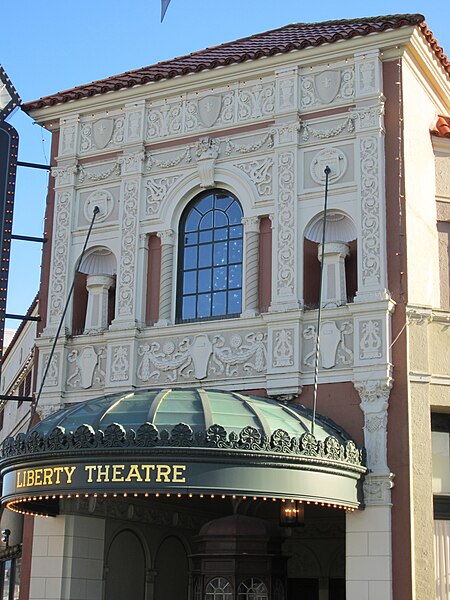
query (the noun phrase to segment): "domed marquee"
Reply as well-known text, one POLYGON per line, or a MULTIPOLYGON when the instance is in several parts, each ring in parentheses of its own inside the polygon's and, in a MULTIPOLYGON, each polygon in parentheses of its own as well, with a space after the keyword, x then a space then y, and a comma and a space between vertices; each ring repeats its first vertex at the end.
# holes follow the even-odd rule
POLYGON ((366 470, 362 463, 362 453, 346 433, 330 420, 317 416, 313 435, 311 431, 312 412, 302 406, 281 403, 272 399, 212 389, 169 388, 133 391, 101 397, 63 409, 37 424, 30 432, 4 441, 1 466, 4 483, 2 500, 13 510, 48 514, 56 510, 54 501, 67 496, 106 494, 128 494, 227 495, 297 499, 320 502, 351 509, 359 506, 359 480, 366 470))

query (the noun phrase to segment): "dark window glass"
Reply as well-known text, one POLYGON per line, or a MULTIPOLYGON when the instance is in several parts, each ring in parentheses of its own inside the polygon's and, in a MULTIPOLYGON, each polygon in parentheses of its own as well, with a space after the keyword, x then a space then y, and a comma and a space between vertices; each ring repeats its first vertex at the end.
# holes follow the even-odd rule
POLYGON ((227 192, 219 190, 212 192, 206 192, 197 197, 187 208, 180 222, 178 275, 177 322, 235 316, 240 315, 242 303, 242 272, 243 246, 242 209, 237 199, 227 192))

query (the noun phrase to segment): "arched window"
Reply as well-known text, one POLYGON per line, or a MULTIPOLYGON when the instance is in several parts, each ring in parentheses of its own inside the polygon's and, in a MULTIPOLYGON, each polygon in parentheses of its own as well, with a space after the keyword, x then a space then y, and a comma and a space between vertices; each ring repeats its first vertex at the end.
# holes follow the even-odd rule
POLYGON ((263 581, 257 578, 251 578, 244 581, 239 585, 238 590, 238 600, 268 600, 268 594, 267 587, 263 581))
POLYGON ((242 209, 237 199, 227 191, 219 189, 203 193, 195 198, 187 207, 181 218, 179 236, 178 286, 176 314, 178 322, 220 318, 240 315, 242 304, 242 272, 243 242, 242 209))
POLYGON ((231 583, 226 578, 222 577, 217 577, 208 582, 206 587, 205 594, 205 600, 232 600, 233 596, 231 583))

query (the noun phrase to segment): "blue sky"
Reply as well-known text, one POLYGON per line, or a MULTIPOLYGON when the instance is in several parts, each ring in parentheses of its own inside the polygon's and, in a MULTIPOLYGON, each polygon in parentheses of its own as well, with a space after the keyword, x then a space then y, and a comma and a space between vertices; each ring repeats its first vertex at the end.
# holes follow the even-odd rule
MULTIPOLYGON (((422 13, 441 45, 450 54, 450 12, 447 1, 391 1, 339 2, 328 0, 316 2, 253 0, 172 0, 163 23, 160 23, 160 0, 130 0, 126 2, 99 0, 69 2, 51 0, 41 3, 25 1, 8 4, 3 13, 2 31, 0 35, 0 61, 24 101, 28 101, 78 85, 235 39, 295 22, 313 22, 325 20, 398 13, 422 13)), ((7 312, 24 314, 38 289, 41 254, 40 245, 13 240, 7 312)), ((17 234, 42 236, 47 177, 46 173, 19 167, 13 230, 17 234)), ((49 135, 19 110, 10 120, 20 134, 19 160, 47 164, 49 157, 49 135)), ((9 321, 6 327, 17 327, 17 321, 9 321)))

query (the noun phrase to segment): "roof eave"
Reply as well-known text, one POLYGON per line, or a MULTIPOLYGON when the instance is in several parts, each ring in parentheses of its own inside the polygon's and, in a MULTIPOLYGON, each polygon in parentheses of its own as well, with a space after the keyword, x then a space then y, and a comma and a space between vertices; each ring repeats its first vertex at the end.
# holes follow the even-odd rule
POLYGON ((293 51, 268 57, 252 60, 181 76, 138 85, 131 87, 57 104, 36 109, 24 109, 34 120, 45 126, 53 122, 53 129, 57 126, 54 122, 71 114, 81 114, 110 110, 116 105, 141 98, 146 100, 151 92, 155 100, 172 95, 180 95, 203 86, 209 89, 211 85, 219 86, 223 83, 229 83, 230 79, 255 78, 269 75, 276 67, 296 66, 300 68, 317 64, 326 59, 338 60, 347 58, 357 52, 368 51, 379 48, 384 54, 383 60, 401 55, 402 49, 410 40, 417 26, 410 26, 378 33, 372 33, 368 35, 293 51))

